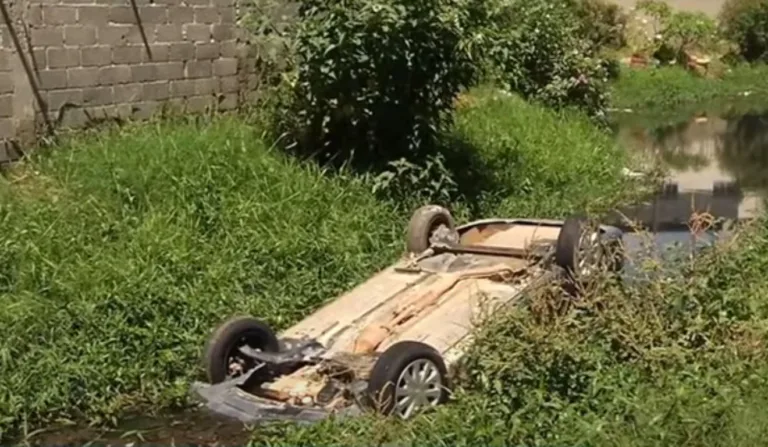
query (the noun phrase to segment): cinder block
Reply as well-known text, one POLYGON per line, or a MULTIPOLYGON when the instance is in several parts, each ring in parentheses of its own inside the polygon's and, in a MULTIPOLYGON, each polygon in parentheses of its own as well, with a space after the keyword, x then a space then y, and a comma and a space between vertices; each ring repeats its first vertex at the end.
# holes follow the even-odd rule
POLYGON ((238 60, 234 58, 222 58, 213 62, 213 71, 215 75, 220 77, 229 76, 237 74, 238 68, 238 60))
POLYGON ((11 57, 14 57, 13 53, 9 50, 5 50, 0 48, 0 72, 10 71, 10 63, 11 57))
POLYGON ((184 78, 184 62, 167 62, 165 63, 157 63, 157 79, 165 81, 176 80, 184 78))
POLYGON ((99 46, 94 46, 81 48, 81 64, 86 67, 95 66, 103 67, 111 64, 112 60, 112 50, 111 46, 101 45, 99 46))
POLYGON ((112 50, 112 62, 115 64, 135 64, 141 62, 142 58, 142 54, 144 51, 143 47, 139 45, 132 45, 128 46, 114 47, 112 50))
POLYGON ((233 93, 238 92, 239 88, 239 79, 235 76, 231 76, 229 77, 224 77, 219 80, 220 85, 218 90, 222 93, 233 93))
POLYGON ((177 23, 192 23, 194 20, 194 8, 187 6, 173 6, 168 9, 168 16, 172 22, 177 23))
POLYGON ((237 108, 238 102, 238 94, 223 94, 218 97, 218 110, 231 110, 237 108))
POLYGON ((125 65, 117 65, 113 66, 105 67, 100 68, 99 81, 100 85, 113 85, 130 83, 132 78, 131 66, 125 65))
POLYGON ((132 82, 143 82, 154 81, 158 80, 158 75, 157 64, 153 63, 146 63, 148 64, 135 65, 131 67, 132 77, 132 82))
POLYGON ((98 27, 106 26, 109 21, 109 14, 110 10, 108 6, 78 6, 78 15, 79 23, 86 25, 98 27))
POLYGON ((219 23, 226 24, 234 24, 236 19, 235 12, 234 8, 219 8, 219 13, 220 19, 219 23))
POLYGON ((49 90, 66 88, 67 84, 67 69, 56 69, 54 70, 41 70, 38 75, 41 90, 49 90))
POLYGON ((80 51, 76 48, 48 48, 46 54, 48 68, 65 68, 80 66, 80 51))
POLYGON ((70 128, 73 127, 80 127, 84 125, 88 122, 88 118, 83 109, 79 108, 69 108, 64 111, 61 120, 61 126, 70 128))
POLYGON ((196 59, 201 60, 210 60, 217 59, 220 55, 220 48, 219 44, 215 43, 200 43, 195 45, 195 55, 196 59))
POLYGON ((135 16, 131 7, 129 6, 111 6, 109 9, 109 22, 116 24, 136 24, 135 16))
MULTIPOLYGON (((168 22, 168 8, 160 5, 152 5, 139 8, 139 13, 142 23, 147 24, 163 24, 168 22)), ((171 21, 177 22, 179 20, 175 17, 171 16, 171 21)))
POLYGON ((90 68, 71 68, 67 70, 67 85, 69 88, 80 87, 90 87, 99 85, 100 75, 100 69, 96 67, 92 67, 90 68))
POLYGON ((212 37, 215 41, 219 42, 229 40, 234 38, 234 26, 230 24, 218 24, 212 26, 212 37))
POLYGON ((174 43, 170 44, 169 54, 168 59, 170 61, 186 61, 194 58, 195 49, 194 44, 186 42, 181 43, 174 43))
POLYGON ((169 98, 170 91, 168 82, 161 81, 159 82, 155 82, 147 83, 143 84, 143 100, 164 100, 169 98))
POLYGON ((48 107, 51 112, 57 112, 64 104, 68 103, 76 105, 81 105, 83 101, 83 93, 82 89, 68 89, 64 90, 54 90, 47 93, 47 103, 48 107))
POLYGON ((193 61, 195 60, 186 62, 185 77, 191 79, 205 77, 210 77, 212 73, 212 63, 209 61, 193 61))
POLYGON ((0 139, 12 139, 15 135, 15 129, 13 124, 13 120, 10 118, 0 118, 0 139))
POLYGON ((176 97, 184 97, 193 96, 195 91, 195 80, 184 80, 172 81, 170 84, 170 92, 171 96, 176 97))
POLYGON ((62 46, 64 41, 63 32, 63 28, 58 26, 53 27, 46 27, 34 29, 31 30, 31 36, 32 46, 35 47, 62 46))
POLYGON ((10 74, 6 73, 0 73, 0 94, 8 93, 12 93, 14 90, 14 85, 10 74))
POLYGON ((64 43, 67 45, 92 45, 96 43, 96 30, 94 26, 80 25, 73 26, 64 26, 64 43))
POLYGON ((43 7, 42 14, 43 23, 51 25, 70 24, 77 24, 77 10, 75 7, 67 6, 49 6, 47 5, 43 7))
POLYGON ((13 94, 5 94, 0 96, 0 118, 11 117, 13 116, 13 94))
POLYGON ((212 27, 208 25, 198 24, 183 24, 184 38, 186 41, 195 42, 210 42, 212 37, 212 27))
POLYGON ((214 96, 195 96, 187 99, 186 107, 187 111, 192 112, 202 112, 214 105, 214 96))
POLYGON ((210 95, 217 92, 218 84, 217 79, 211 78, 205 79, 199 79, 195 81, 195 95, 199 96, 206 95, 210 95))
POLYGON ((139 120, 148 119, 152 117, 159 109, 160 103, 152 101, 145 102, 139 102, 132 105, 132 118, 139 120))
POLYGON ((226 58, 233 58, 237 56, 237 44, 235 40, 228 40, 230 41, 220 42, 220 56, 226 58))
POLYGON ((219 22, 219 13, 217 9, 213 7, 204 6, 202 7, 194 7, 194 19, 195 23, 202 24, 213 24, 219 22))
POLYGON ((126 84, 124 85, 120 85, 114 86, 113 91, 113 95, 115 103, 119 104, 124 103, 130 103, 135 102, 140 100, 142 96, 142 84, 126 84))
POLYGON ((44 47, 39 49, 32 50, 32 63, 36 70, 41 70, 47 68, 47 51, 44 47))
POLYGON ((90 88, 83 89, 83 101, 85 105, 96 106, 112 104, 114 102, 113 91, 113 87, 94 87, 90 88))
POLYGON ((155 30, 155 40, 158 42, 175 42, 183 40, 182 25, 178 24, 171 24, 169 25, 158 25, 155 30))
POLYGON ((39 26, 43 24, 42 15, 42 4, 30 4, 26 10, 25 15, 25 19, 28 25, 35 27, 39 26))
POLYGON ((204 6, 211 5, 213 1, 209 0, 186 0, 186 4, 188 5, 199 6, 204 6))
POLYGON ((170 48, 170 44, 150 44, 151 58, 146 49, 143 53, 143 57, 142 62, 166 62, 169 60, 170 48))
POLYGON ((127 37, 131 30, 135 26, 127 25, 105 25, 97 28, 97 38, 100 44, 104 45, 117 46, 126 44, 128 41, 127 37))

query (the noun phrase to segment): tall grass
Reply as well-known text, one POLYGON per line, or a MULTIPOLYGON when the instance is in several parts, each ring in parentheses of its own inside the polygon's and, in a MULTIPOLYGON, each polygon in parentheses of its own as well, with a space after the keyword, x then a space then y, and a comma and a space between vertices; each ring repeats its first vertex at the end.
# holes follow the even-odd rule
MULTIPOLYGON (((238 117, 222 117, 209 120, 180 120, 143 124, 77 137, 7 173, 0 194, 0 440, 60 418, 112 423, 128 410, 149 412, 186 405, 189 382, 199 375, 198 358, 205 339, 214 325, 231 314, 253 313, 280 330, 398 257, 410 209, 376 196, 368 179, 343 172, 325 172, 310 163, 300 163, 265 145, 256 129, 238 117)), ((459 112, 457 132, 448 139, 463 142, 464 155, 474 159, 473 169, 486 179, 476 197, 478 214, 555 217, 585 208, 607 208, 627 193, 620 171, 626 159, 610 138, 594 128, 581 116, 556 113, 490 92, 478 92, 472 105, 459 112)), ((461 165, 453 166, 462 191, 471 191, 477 177, 459 177, 461 165)), ((455 203, 456 209, 470 209, 469 203, 455 203)))

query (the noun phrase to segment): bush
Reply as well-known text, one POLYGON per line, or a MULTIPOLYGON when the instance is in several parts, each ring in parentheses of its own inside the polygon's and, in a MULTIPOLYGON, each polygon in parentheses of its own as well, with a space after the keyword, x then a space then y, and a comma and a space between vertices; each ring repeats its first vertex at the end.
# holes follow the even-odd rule
POLYGON ((740 55, 749 62, 757 61, 768 62, 768 0, 728 0, 724 5, 720 15, 721 26, 725 36, 738 44, 740 55))
POLYGON ((626 44, 625 31, 627 20, 626 15, 618 4, 604 0, 571 0, 580 25, 580 32, 592 45, 593 51, 600 51, 606 49, 620 49, 626 44))
POLYGON ((593 116, 600 117, 604 115, 608 99, 606 94, 608 75, 607 63, 595 55, 593 44, 582 36, 583 26, 572 4, 542 0, 518 0, 502 7, 493 18, 490 33, 493 37, 489 54, 501 73, 501 79, 510 89, 521 93, 524 97, 540 101, 555 108, 578 106, 593 116))
POLYGON ((324 159, 339 157, 343 162, 353 153, 365 161, 384 162, 425 149, 434 143, 438 132, 450 122, 453 101, 458 92, 475 81, 478 70, 464 44, 465 36, 473 36, 473 19, 466 2, 459 0, 430 0, 419 2, 404 0, 303 0, 301 4, 295 38, 297 70, 289 114, 299 121, 287 129, 302 152, 319 155, 324 159))

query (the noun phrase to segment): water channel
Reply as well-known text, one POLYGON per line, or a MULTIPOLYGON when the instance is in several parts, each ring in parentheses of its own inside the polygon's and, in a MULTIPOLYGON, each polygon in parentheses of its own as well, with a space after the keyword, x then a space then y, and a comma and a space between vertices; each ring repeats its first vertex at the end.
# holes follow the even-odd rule
MULTIPOLYGON (((616 129, 616 137, 622 147, 629 151, 640 151, 662 162, 669 170, 665 184, 650 201, 619 210, 609 220, 626 228, 626 218, 630 219, 652 234, 652 238, 638 232, 628 232, 623 239, 627 253, 642 253, 660 260, 679 262, 681 253, 689 255, 727 235, 729 226, 751 220, 762 215, 768 186, 768 112, 751 112, 718 116, 699 116, 656 127, 633 123, 630 117, 622 116, 616 129), (712 228, 699 233, 692 231, 690 225, 697 215, 699 222, 715 224, 712 228)), ((631 254, 628 275, 644 260, 634 263, 631 254)))

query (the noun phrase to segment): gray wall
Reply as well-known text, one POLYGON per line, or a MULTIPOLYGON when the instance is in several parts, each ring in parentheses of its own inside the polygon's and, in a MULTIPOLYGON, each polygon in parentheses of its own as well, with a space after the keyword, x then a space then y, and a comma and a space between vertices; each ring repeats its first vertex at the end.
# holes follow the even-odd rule
MULTIPOLYGON (((166 104, 184 110, 196 112, 211 107, 230 109, 237 107, 243 90, 247 90, 250 70, 245 62, 244 45, 239 44, 235 0, 137 0, 140 20, 138 24, 130 0, 4 0, 12 17, 13 25, 31 67, 48 115, 63 126, 81 126, 91 118, 115 117, 139 119, 147 118, 166 104), (149 52, 142 36, 142 28, 148 44, 149 52)), ((0 20, 0 141, 19 141, 23 146, 31 143, 45 121, 7 26, 0 20)), ((0 144, 0 160, 14 156, 7 144, 0 144)))

